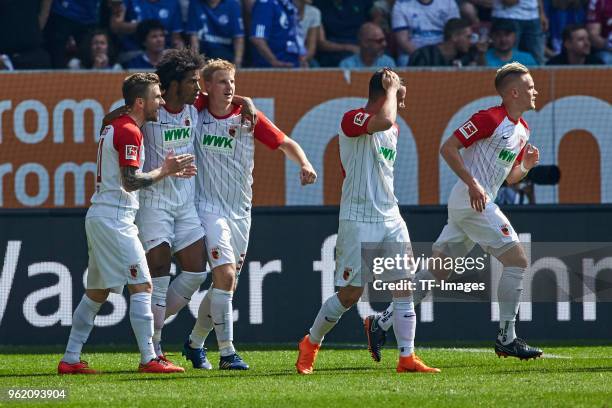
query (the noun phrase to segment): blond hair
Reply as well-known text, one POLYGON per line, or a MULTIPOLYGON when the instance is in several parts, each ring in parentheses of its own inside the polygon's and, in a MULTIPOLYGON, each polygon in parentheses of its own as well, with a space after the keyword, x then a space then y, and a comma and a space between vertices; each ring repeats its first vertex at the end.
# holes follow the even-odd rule
POLYGON ((160 82, 158 75, 154 73, 135 73, 126 77, 123 82, 122 89, 122 93, 127 106, 132 106, 137 98, 141 98, 145 99, 148 97, 151 86, 158 85, 160 82))
POLYGON ((205 81, 211 81, 214 73, 221 70, 224 71, 231 71, 235 72, 236 68, 234 64, 226 60, 220 59, 209 59, 206 63, 202 71, 202 75, 205 81))
POLYGON ((497 91, 501 94, 508 80, 518 77, 522 75, 530 73, 527 67, 520 63, 516 62, 512 62, 502 66, 501 68, 497 70, 494 83, 497 91))

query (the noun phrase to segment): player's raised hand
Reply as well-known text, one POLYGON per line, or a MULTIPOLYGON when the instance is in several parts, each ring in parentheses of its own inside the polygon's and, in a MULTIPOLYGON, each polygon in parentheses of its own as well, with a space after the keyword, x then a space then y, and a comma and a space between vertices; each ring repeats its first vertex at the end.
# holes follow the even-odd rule
POLYGON ((401 108, 405 108, 405 107, 406 87, 403 85, 402 84, 398 90, 397 98, 398 102, 398 107, 401 108))
POLYGON ((389 69, 385 69, 383 73, 382 84, 383 88, 386 90, 397 90, 399 89, 401 85, 400 80, 397 74, 389 69))
POLYGON ((316 172, 310 163, 307 164, 301 167, 300 176, 301 185, 305 185, 312 184, 316 181, 317 176, 316 172))
POLYGON ((161 168, 162 174, 167 176, 168 175, 174 175, 181 172, 188 167, 193 164, 195 158, 193 154, 187 154, 175 155, 175 153, 172 149, 166 156, 161 168))
POLYGON ((479 181, 474 180, 474 183, 468 185, 468 191, 470 199, 470 203, 472 208, 481 213, 485 208, 488 198, 484 189, 478 182, 479 181))
POLYGON ((526 145, 524 154, 523 158, 524 168, 529 170, 536 166, 539 162, 539 152, 538 148, 530 144, 526 145))
POLYGON ((257 110, 251 98, 243 97, 244 103, 243 101, 241 112, 241 124, 245 126, 249 125, 249 131, 253 131, 255 126, 257 122, 257 110))

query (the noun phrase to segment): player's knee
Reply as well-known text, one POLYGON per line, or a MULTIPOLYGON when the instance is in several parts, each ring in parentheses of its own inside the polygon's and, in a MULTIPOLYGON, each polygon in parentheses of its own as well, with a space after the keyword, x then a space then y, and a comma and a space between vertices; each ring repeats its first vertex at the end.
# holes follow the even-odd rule
POLYGON ((146 282, 144 283, 134 284, 128 285, 128 290, 131 295, 137 293, 144 293, 142 292, 148 293, 152 293, 152 286, 150 282, 146 282))
POLYGON ((100 303, 104 303, 107 299, 110 292, 110 290, 108 289, 87 289, 86 291, 86 295, 87 297, 95 302, 100 303))
POLYGON ((217 267, 213 269, 213 279, 214 287, 223 290, 230 291, 234 290, 234 288, 236 281, 236 273, 234 269, 230 264, 226 264, 217 267))
POLYGON ((517 244, 510 249, 508 251, 498 258, 502 264, 506 267, 517 267, 525 269, 528 267, 528 262, 527 257, 521 245, 517 244))
POLYGON ((347 309, 351 307, 359 301, 363 292, 363 288, 353 287, 343 287, 338 292, 338 297, 342 305, 347 309))

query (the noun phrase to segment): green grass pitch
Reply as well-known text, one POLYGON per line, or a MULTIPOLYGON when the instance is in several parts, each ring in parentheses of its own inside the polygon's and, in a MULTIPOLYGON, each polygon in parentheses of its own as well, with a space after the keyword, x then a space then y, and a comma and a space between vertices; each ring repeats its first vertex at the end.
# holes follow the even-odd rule
MULTIPOLYGON (((107 407, 111 406, 176 408, 181 407, 288 407, 303 406, 312 408, 416 406, 421 407, 561 407, 612 407, 612 346, 572 347, 546 347, 544 358, 527 362, 509 358, 498 359, 491 348, 418 348, 417 352, 426 363, 442 369, 442 374, 396 374, 395 369, 397 350, 385 348, 382 363, 374 363, 366 350, 324 347, 319 354, 314 375, 298 376, 293 368, 298 351, 260 348, 241 352, 242 357, 252 366, 247 372, 209 371, 195 370, 181 357, 178 346, 169 349, 169 358, 187 368, 185 374, 157 375, 135 373, 139 356, 133 352, 90 352, 83 355, 93 368, 102 370, 105 374, 90 376, 58 376, 55 370, 61 354, 25 354, 11 354, 4 349, 0 369, 0 388, 5 395, 0 397, 0 406, 15 407, 55 405, 65 407, 107 407), (68 400, 60 402, 13 402, 6 399, 7 388, 31 388, 35 389, 66 388, 69 394, 68 400)), ((218 353, 210 352, 209 357, 215 367, 218 362, 218 353)))

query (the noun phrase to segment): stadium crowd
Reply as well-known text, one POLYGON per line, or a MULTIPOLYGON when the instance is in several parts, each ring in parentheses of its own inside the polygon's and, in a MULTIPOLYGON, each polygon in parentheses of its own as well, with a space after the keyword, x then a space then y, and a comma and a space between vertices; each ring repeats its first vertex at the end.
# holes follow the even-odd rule
POLYGON ((6 0, 0 3, 0 69, 153 69, 166 49, 190 47, 210 57, 228 59, 239 67, 270 68, 340 67, 349 69, 388 66, 500 66, 510 61, 517 61, 529 66, 544 64, 557 65, 612 64, 612 0, 6 0))

